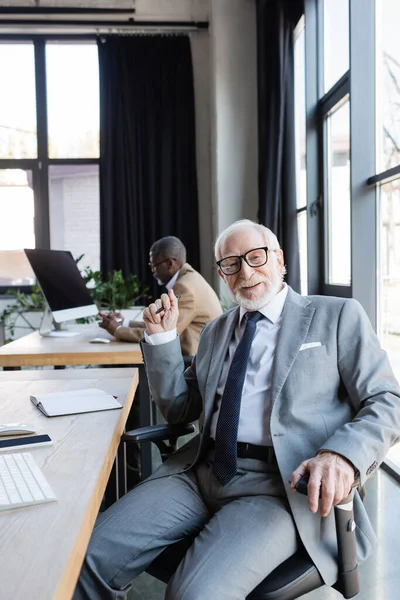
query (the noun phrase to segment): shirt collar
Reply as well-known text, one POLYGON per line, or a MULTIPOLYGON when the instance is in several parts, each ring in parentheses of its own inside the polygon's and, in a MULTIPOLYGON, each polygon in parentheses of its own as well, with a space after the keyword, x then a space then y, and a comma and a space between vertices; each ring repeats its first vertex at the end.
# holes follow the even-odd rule
POLYGON ((180 269, 179 269, 166 285, 167 290, 168 290, 172 289, 175 284, 177 280, 179 275, 180 269))
MULTIPOLYGON (((281 316, 284 306, 288 292, 288 287, 286 283, 283 283, 283 288, 272 298, 268 304, 258 310, 258 311, 275 324, 279 317, 281 316)), ((239 323, 241 324, 244 316, 248 311, 240 306, 240 314, 239 323)))

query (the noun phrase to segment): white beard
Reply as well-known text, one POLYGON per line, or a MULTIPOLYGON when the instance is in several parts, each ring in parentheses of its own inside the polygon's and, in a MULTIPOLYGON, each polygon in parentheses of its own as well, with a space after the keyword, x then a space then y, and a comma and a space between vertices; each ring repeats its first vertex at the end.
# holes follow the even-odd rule
POLYGON ((231 293, 236 303, 243 308, 249 311, 255 311, 267 305, 272 299, 282 288, 283 277, 277 270, 272 280, 263 277, 254 282, 255 283, 261 282, 261 281, 269 283, 268 289, 263 296, 253 299, 244 298, 240 292, 241 286, 231 293))

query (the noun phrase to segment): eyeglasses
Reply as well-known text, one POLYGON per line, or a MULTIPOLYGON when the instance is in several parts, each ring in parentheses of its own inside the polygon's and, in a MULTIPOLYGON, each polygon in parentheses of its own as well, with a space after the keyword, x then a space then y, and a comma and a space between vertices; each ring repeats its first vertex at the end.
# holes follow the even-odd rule
POLYGON ((222 259, 216 263, 224 275, 231 275, 235 274, 241 270, 243 260, 251 267, 260 267, 266 264, 268 259, 268 247, 262 247, 260 248, 252 249, 242 255, 236 256, 229 256, 222 259))
POLYGON ((148 265, 151 269, 153 269, 166 262, 170 260, 177 260, 174 258, 165 258, 167 259, 163 259, 163 260, 156 263, 149 262, 148 265))
POLYGON ((165 262, 170 259, 165 259, 156 263, 149 262, 148 265, 151 269, 153 269, 157 267, 165 262))

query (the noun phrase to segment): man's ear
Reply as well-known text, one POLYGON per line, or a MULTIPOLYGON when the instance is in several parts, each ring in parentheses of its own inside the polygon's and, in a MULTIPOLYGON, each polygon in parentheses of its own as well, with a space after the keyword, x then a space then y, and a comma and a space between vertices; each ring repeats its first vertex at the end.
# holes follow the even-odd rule
POLYGON ((218 269, 218 275, 222 278, 225 283, 227 283, 226 280, 226 279, 222 271, 220 270, 222 269, 218 269))
POLYGON ((283 251, 280 249, 275 251, 276 256, 278 264, 281 269, 284 269, 284 258, 283 251))
POLYGON ((178 271, 179 267, 178 263, 177 262, 174 258, 169 258, 167 262, 168 269, 171 274, 174 275, 178 271))

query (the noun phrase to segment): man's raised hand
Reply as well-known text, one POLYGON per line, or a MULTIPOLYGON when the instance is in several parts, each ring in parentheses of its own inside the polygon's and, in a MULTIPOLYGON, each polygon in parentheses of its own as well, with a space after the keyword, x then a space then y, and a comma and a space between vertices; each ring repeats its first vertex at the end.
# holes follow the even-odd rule
POLYGON ((178 306, 178 300, 173 291, 169 289, 168 294, 162 294, 160 299, 158 299, 144 310, 143 315, 143 319, 148 334, 161 333, 173 330, 176 327, 179 313, 178 306), (163 310, 157 314, 157 312, 161 307, 163 310))

